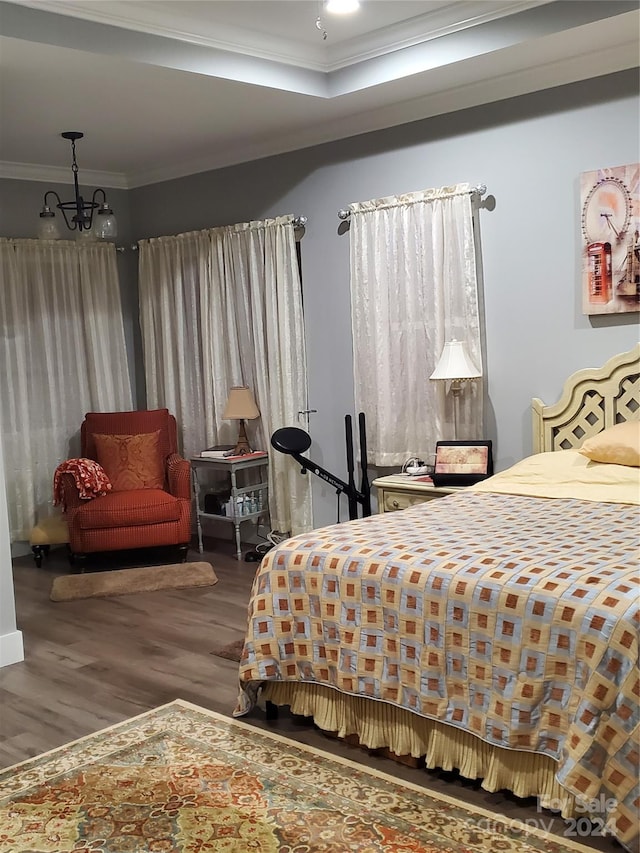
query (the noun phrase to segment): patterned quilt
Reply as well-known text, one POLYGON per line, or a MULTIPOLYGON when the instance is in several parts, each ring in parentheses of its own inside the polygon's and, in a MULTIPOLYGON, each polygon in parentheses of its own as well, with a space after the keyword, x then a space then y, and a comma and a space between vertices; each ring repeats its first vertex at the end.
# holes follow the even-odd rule
POLYGON ((461 728, 496 746, 542 753, 558 761, 558 781, 583 801, 613 801, 608 825, 629 845, 638 831, 640 744, 638 739, 640 686, 638 629, 640 624, 639 509, 635 505, 465 492, 405 510, 323 528, 287 540, 266 555, 255 579, 240 675, 241 689, 236 715, 244 714, 255 704, 260 683, 269 680, 321 683, 350 694, 375 698, 461 728))

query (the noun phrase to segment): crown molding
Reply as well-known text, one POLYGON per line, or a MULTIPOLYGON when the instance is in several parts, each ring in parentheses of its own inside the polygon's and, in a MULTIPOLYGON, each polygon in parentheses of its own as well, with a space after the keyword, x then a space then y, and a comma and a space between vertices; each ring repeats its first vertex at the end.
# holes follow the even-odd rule
MULTIPOLYGON (((70 168, 12 162, 6 161, 0 161, 0 178, 73 185, 73 175, 70 168)), ((124 174, 89 170, 83 169, 81 173, 82 184, 91 187, 100 187, 114 189, 130 189, 131 185, 124 174)))
POLYGON ((353 39, 335 47, 329 47, 331 62, 326 64, 323 70, 330 71, 340 70, 363 61, 381 56, 481 25, 549 3, 554 0, 516 0, 510 3, 499 0, 489 3, 476 0, 459 0, 453 8, 448 5, 423 15, 385 27, 382 34, 377 31, 357 39, 353 39))
POLYGON ((358 114, 330 123, 330 128, 319 129, 314 126, 296 133, 295 140, 271 138, 234 146, 232 150, 168 167, 138 171, 127 176, 131 189, 191 176, 197 174, 283 154, 437 116, 577 82, 638 67, 637 40, 630 31, 630 41, 610 46, 586 55, 555 59, 542 64, 537 61, 529 66, 441 90, 428 95, 358 114))
POLYGON ((552 0, 458 0, 454 6, 448 5, 425 14, 381 28, 365 35, 345 41, 335 46, 320 44, 315 48, 307 43, 298 44, 293 40, 230 25, 216 25, 216 37, 206 36, 183 28, 183 23, 177 19, 175 26, 161 25, 135 16, 135 3, 123 7, 119 14, 103 10, 98 3, 83 7, 68 0, 20 0, 20 5, 51 13, 144 33, 222 51, 241 54, 311 70, 326 73, 447 35, 553 2, 552 0))
MULTIPOLYGON (((330 127, 319 133, 317 126, 297 133, 294 141, 267 139, 235 146, 223 156, 218 153, 167 167, 149 169, 127 174, 82 170, 81 176, 83 185, 117 189, 132 189, 187 177, 197 174, 240 164, 367 133, 404 123, 408 123, 476 106, 637 67, 637 41, 630 32, 630 41, 592 52, 587 56, 575 56, 525 68, 436 92, 430 95, 399 103, 330 123, 330 127)), ((73 179, 69 168, 0 161, 0 178, 72 185, 73 179)))
MULTIPOLYGON (((229 53, 234 53, 317 71, 326 71, 322 49, 315 51, 307 44, 300 46, 299 50, 292 50, 291 40, 264 33, 258 33, 227 25, 216 25, 216 38, 183 29, 179 26, 164 26, 135 17, 131 12, 131 7, 118 15, 104 11, 99 6, 81 7, 73 3, 55 0, 21 0, 20 5, 29 7, 35 10, 71 17, 90 22, 143 33, 229 53)), ((19 0, 7 0, 14 3, 19 0)))

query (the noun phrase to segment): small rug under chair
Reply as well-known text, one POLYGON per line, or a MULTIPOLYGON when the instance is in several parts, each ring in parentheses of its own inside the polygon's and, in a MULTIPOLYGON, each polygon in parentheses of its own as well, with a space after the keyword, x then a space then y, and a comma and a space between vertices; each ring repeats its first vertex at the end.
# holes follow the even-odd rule
POLYGON ((413 785, 277 735, 178 700, 3 771, 0 775, 0 853, 197 853, 278 853, 322 853, 486 853, 491 850, 513 853, 590 853, 587 847, 513 822, 450 797, 431 793, 413 785))
POLYGON ((209 586, 215 584, 218 579, 210 563, 204 562, 187 562, 176 564, 143 567, 59 576, 54 579, 49 598, 55 602, 165 590, 209 586))

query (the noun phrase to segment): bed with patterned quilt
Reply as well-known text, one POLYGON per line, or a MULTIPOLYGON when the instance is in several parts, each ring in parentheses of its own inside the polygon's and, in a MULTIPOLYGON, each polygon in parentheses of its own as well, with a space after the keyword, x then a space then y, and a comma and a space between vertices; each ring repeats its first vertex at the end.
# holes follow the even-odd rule
POLYGON ((640 347, 611 359, 603 368, 582 370, 567 381, 561 400, 551 407, 533 400, 534 454, 482 483, 438 500, 327 527, 285 540, 265 556, 255 578, 240 669, 240 693, 235 715, 247 713, 261 699, 313 718, 320 728, 400 756, 423 757, 427 768, 457 769, 464 777, 481 779, 486 790, 508 789, 519 796, 538 796, 541 803, 568 817, 587 812, 629 849, 638 850, 640 691, 639 648, 640 606, 640 347))

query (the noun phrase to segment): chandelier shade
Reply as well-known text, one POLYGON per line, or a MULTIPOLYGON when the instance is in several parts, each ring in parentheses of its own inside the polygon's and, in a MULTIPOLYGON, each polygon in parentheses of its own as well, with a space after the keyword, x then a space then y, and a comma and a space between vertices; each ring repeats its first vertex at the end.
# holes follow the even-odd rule
POLYGON ((117 223, 113 211, 107 202, 105 191, 101 188, 95 189, 90 201, 84 199, 80 192, 78 177, 78 167, 76 157, 76 141, 84 137, 84 133, 76 131, 66 131, 61 134, 62 138, 70 141, 72 150, 72 168, 74 188, 74 200, 62 201, 56 191, 52 190, 45 192, 40 216, 38 235, 40 239, 60 239, 59 219, 56 215, 55 208, 61 212, 66 226, 69 230, 77 232, 79 238, 110 240, 117 236, 117 223))

